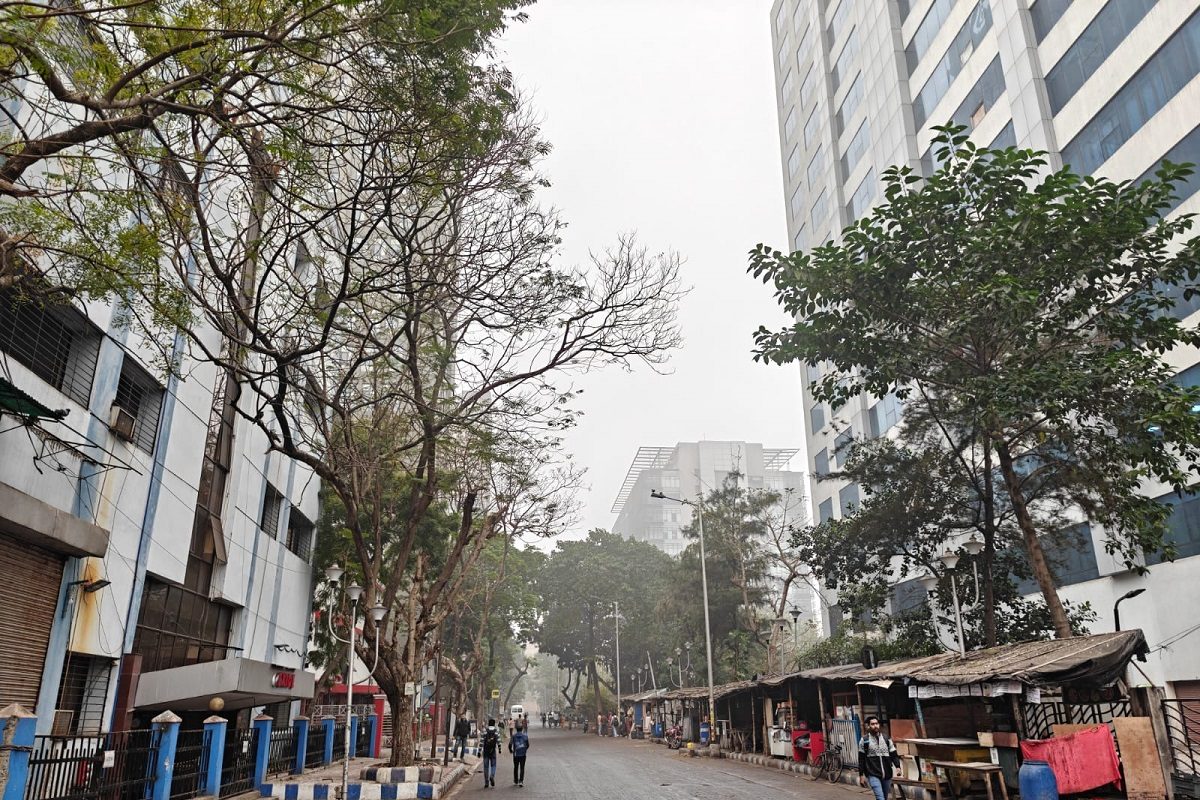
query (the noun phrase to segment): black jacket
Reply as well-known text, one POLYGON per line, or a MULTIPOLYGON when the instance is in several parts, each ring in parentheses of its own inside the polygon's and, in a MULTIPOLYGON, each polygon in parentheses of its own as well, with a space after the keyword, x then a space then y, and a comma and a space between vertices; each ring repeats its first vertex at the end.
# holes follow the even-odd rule
POLYGON ((455 724, 454 735, 457 738, 467 738, 470 734, 470 720, 463 718, 459 718, 455 724))
POLYGON ((870 734, 864 735, 859 742, 859 771, 862 776, 889 779, 893 776, 893 767, 900 768, 900 757, 889 737, 881 733, 872 743, 870 734), (867 755, 873 744, 877 755, 867 755), (889 754, 885 757, 877 752, 881 750, 885 751, 889 754))

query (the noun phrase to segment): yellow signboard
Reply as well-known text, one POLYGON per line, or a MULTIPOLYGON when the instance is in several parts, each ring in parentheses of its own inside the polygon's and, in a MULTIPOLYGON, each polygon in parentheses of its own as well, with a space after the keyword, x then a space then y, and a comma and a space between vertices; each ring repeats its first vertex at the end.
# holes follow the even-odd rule
POLYGON ((500 699, 500 689, 491 689, 491 699, 500 699))

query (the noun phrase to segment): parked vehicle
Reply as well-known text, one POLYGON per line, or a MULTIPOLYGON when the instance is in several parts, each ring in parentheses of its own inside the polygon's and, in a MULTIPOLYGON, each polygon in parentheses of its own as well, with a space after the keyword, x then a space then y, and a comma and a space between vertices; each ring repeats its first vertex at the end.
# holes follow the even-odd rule
POLYGON ((664 739, 669 749, 676 750, 681 748, 683 744, 682 727, 679 723, 664 731, 664 739))
POLYGON ((815 781, 825 776, 830 783, 837 783, 844 768, 841 744, 836 744, 821 753, 814 762, 810 777, 815 781))

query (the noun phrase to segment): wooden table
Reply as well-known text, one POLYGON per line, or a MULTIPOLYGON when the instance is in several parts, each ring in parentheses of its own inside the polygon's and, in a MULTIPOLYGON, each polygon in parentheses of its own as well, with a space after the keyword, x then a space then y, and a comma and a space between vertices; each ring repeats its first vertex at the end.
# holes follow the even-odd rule
MULTIPOLYGON (((991 779, 993 775, 997 778, 1003 800, 1008 800, 1007 788, 1003 778, 1003 773, 1000 765, 987 762, 929 761, 930 765, 936 769, 941 768, 948 771, 957 770, 982 777, 985 784, 989 800, 995 800, 991 779)), ((938 800, 941 800, 940 789, 940 784, 936 792, 938 800)))

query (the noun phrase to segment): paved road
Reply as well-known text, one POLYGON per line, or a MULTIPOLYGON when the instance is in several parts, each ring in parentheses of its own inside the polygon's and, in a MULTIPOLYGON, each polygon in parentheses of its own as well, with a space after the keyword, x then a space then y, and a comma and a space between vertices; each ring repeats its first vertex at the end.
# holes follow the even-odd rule
POLYGON ((724 759, 688 758, 649 742, 584 735, 580 732, 533 727, 524 787, 513 786, 511 757, 506 752, 499 758, 495 789, 483 789, 481 773, 477 770, 452 795, 455 800, 475 800, 480 797, 504 800, 720 800, 781 797, 820 800, 869 800, 868 790, 809 781, 808 777, 782 773, 724 759))

